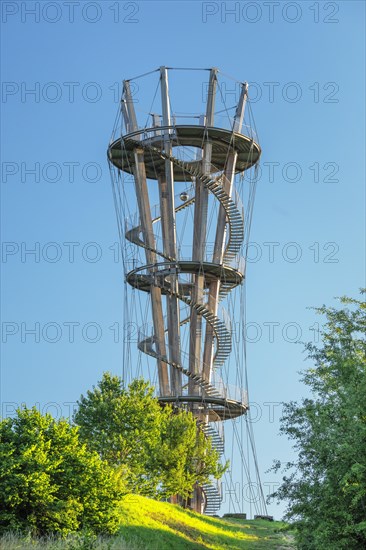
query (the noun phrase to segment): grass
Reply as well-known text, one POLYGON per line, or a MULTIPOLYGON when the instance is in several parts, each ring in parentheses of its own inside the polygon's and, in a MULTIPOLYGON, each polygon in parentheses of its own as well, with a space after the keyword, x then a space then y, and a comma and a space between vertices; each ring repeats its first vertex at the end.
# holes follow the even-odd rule
POLYGON ((92 550, 142 550, 143 548, 137 541, 127 542, 122 536, 112 537, 90 537, 74 535, 70 536, 63 540, 52 536, 41 539, 36 539, 29 537, 23 537, 10 533, 0 538, 0 549, 4 550, 92 550))
POLYGON ((132 495, 125 498, 121 511, 121 531, 127 542, 132 538, 138 539, 148 550, 189 550, 208 549, 217 550, 268 549, 291 548, 288 534, 279 530, 284 528, 285 524, 278 522, 270 522, 263 520, 251 520, 221 519, 204 516, 191 511, 185 510, 177 506, 132 495))
POLYGON ((223 519, 207 517, 181 508, 177 506, 133 495, 129 495, 123 499, 120 510, 121 518, 121 525, 120 530, 116 537, 99 537, 95 539, 72 536, 63 541, 50 538, 42 540, 22 539, 13 535, 7 535, 0 539, 0 550, 87 550, 91 549, 102 550, 201 550, 205 549, 218 550, 266 550, 295 549, 291 534, 285 530, 285 524, 281 522, 270 522, 263 520, 253 520, 223 519))

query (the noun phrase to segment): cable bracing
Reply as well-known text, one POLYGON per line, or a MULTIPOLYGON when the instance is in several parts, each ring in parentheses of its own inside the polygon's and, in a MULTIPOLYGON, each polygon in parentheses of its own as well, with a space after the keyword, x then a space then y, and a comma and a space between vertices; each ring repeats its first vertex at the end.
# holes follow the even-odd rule
MULTIPOLYGON (((138 366, 139 372, 147 372, 156 385, 158 398, 163 407, 168 404, 190 410, 197 419, 197 428, 203 432, 222 457, 225 451, 223 427, 225 421, 232 421, 232 440, 238 443, 243 476, 250 477, 250 467, 243 448, 242 423, 239 431, 235 419, 246 418, 248 407, 245 344, 233 340, 233 327, 245 317, 245 303, 242 289, 240 301, 234 298, 238 288, 244 289, 245 263, 255 192, 255 178, 249 183, 245 210, 243 204, 244 172, 258 165, 261 149, 252 132, 243 131, 248 91, 248 85, 242 82, 234 116, 226 107, 224 92, 218 81, 218 69, 210 69, 203 112, 190 116, 173 114, 174 97, 169 88, 168 68, 162 66, 158 71, 159 81, 152 100, 146 110, 133 98, 129 80, 124 81, 120 117, 116 119, 113 136, 108 149, 114 198, 119 230, 126 285, 124 312, 128 321, 135 312, 142 324, 135 329, 136 349, 141 352, 137 362, 129 340, 125 345, 123 360, 125 377, 133 377, 132 364, 138 366), (215 106, 220 100, 229 121, 223 128, 215 120, 215 106), (158 91, 161 105, 156 107, 158 91)), ((191 501, 192 508, 210 515, 217 513, 223 500, 219 484, 213 481, 196 488, 191 501)), ((251 425, 249 439, 258 477, 259 473, 251 425)))

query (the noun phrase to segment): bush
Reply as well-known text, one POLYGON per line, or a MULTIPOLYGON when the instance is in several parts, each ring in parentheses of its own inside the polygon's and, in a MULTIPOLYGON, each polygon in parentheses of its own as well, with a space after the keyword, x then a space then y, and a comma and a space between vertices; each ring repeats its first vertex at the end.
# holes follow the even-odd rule
POLYGON ((175 410, 169 406, 162 407, 154 396, 154 388, 147 382, 141 379, 135 379, 126 388, 121 379, 106 372, 99 384, 80 398, 74 419, 80 430, 80 438, 112 466, 119 468, 123 473, 129 492, 158 499, 178 495, 185 500, 190 496, 196 483, 201 485, 208 482, 211 476, 220 478, 228 466, 221 466, 219 453, 212 446, 211 440, 197 430, 197 423, 192 413, 182 410, 175 410))
MULTIPOLYGON (((311 343, 307 345, 308 356, 315 364, 303 373, 302 380, 311 392, 310 396, 300 402, 285 403, 281 422, 281 432, 294 442, 294 447, 298 452, 298 459, 285 465, 283 483, 271 497, 289 501, 286 518, 295 521, 298 547, 302 550, 318 548, 322 550, 358 550, 366 547, 366 400, 366 356, 365 352, 366 304, 362 301, 345 297, 340 301, 347 306, 340 309, 323 307, 316 310, 319 314, 325 315, 326 322, 322 331, 322 340, 318 345, 311 343)), ((274 466, 274 472, 282 469, 279 460, 274 466)))
POLYGON ((120 474, 79 441, 78 429, 69 425, 65 420, 56 421, 48 414, 43 416, 34 408, 18 410, 16 418, 8 418, 0 422, 0 533, 11 530, 31 533, 37 535, 56 533, 62 536, 81 530, 91 533, 114 533, 118 527, 117 505, 123 493, 123 485, 120 474))

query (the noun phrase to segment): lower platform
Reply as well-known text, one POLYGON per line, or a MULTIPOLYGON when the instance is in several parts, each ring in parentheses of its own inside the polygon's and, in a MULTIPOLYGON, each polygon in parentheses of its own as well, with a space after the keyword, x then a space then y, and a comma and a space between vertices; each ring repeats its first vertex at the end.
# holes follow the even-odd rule
POLYGON ((247 413, 249 408, 248 404, 228 399, 218 397, 202 396, 171 396, 167 397, 159 397, 158 399, 161 404, 170 404, 180 406, 184 404, 196 404, 197 406, 194 410, 198 410, 200 414, 208 416, 208 421, 213 422, 218 420, 223 421, 241 416, 247 413))
MULTIPOLYGON (((170 275, 191 274, 203 275, 206 289, 214 280, 220 280, 222 284, 229 286, 230 290, 243 283, 244 275, 240 271, 232 267, 209 262, 187 261, 177 261, 173 262, 166 262, 143 266, 130 271, 126 276, 126 281, 133 287, 149 293, 155 280, 160 278, 163 282, 170 275)), ((187 285, 182 285, 181 290, 184 295, 189 295, 191 288, 187 285)), ((162 292, 164 295, 167 291, 164 285, 156 285, 162 287, 162 292)), ((166 288, 169 283, 165 283, 166 288)))

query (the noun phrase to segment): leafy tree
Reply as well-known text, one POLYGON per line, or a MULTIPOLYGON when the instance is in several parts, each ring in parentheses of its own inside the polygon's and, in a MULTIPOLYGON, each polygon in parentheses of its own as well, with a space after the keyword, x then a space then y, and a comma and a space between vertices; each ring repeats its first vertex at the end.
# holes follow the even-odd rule
POLYGON ((206 438, 203 432, 197 429, 197 425, 192 413, 184 411, 173 411, 169 408, 165 412, 166 424, 162 426, 158 457, 158 467, 161 477, 161 495, 167 497, 176 494, 185 499, 191 496, 194 485, 201 485, 207 482, 212 475, 218 480, 227 469, 228 465, 221 465, 218 453, 212 447, 211 440, 206 438))
POLYGON ((211 443, 202 433, 197 433, 197 424, 192 414, 181 410, 177 411, 168 406, 163 408, 154 396, 154 388, 141 379, 132 381, 128 388, 124 388, 121 378, 105 373, 96 387, 80 398, 74 420, 79 427, 80 435, 90 448, 96 451, 113 466, 119 466, 124 475, 129 490, 134 493, 157 498, 166 498, 176 493, 187 499, 195 483, 207 481, 211 475, 219 478, 225 469, 220 463, 218 453, 212 448, 211 443))
MULTIPOLYGON (((298 454, 297 460, 286 465, 282 484, 272 497, 288 500, 287 519, 295 520, 297 526, 299 549, 326 549, 355 549, 366 548, 366 367, 364 334, 366 326, 365 313, 365 302, 343 297, 340 302, 346 306, 340 309, 322 307, 315 310, 326 317, 326 323, 322 332, 322 345, 310 344, 306 346, 309 357, 316 365, 303 373, 302 380, 312 392, 312 398, 303 399, 301 403, 292 402, 285 404, 280 431, 294 441, 294 447, 298 454)), ((274 465, 274 471, 281 469, 281 463, 274 465)))
POLYGON ((87 449, 86 445, 80 443, 77 429, 64 420, 57 421, 48 414, 44 416, 34 409, 18 409, 16 417, 4 419, 0 423, 0 532, 11 530, 18 530, 39 535, 57 533, 62 535, 82 529, 92 533, 113 533, 118 527, 117 503, 124 492, 120 474, 99 458, 98 454, 87 449))

